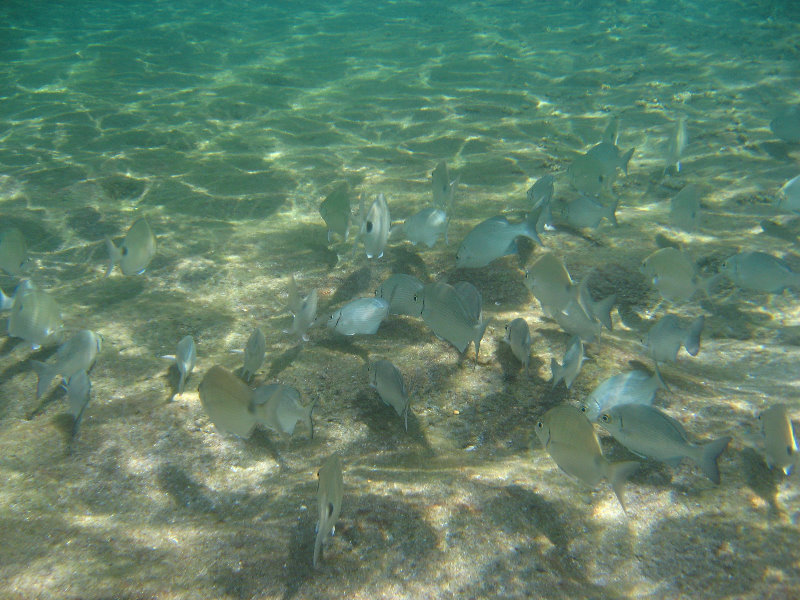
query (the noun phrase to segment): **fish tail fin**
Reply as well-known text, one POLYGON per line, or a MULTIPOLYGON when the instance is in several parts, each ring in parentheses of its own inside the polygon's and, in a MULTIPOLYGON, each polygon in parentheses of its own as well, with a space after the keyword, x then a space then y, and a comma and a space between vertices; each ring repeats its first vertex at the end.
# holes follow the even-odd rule
POLYGON ((476 335, 474 339, 473 339, 475 347, 475 364, 478 365, 478 360, 480 345, 486 329, 489 324, 493 321, 493 318, 490 318, 486 320, 481 320, 476 326, 476 335))
POLYGON ((611 313, 616 301, 616 294, 612 294, 599 301, 594 303, 591 307, 592 312, 597 319, 610 331, 613 329, 613 323, 611 317, 611 313))
POLYGON ((322 549, 323 536, 321 531, 318 531, 316 537, 312 564, 313 568, 316 568, 318 564, 322 549))
POLYGON ((315 398, 312 402, 309 407, 308 414, 308 424, 310 435, 310 439, 313 439, 314 431, 312 413, 318 402, 318 398, 315 398))
POLYGON ((36 371, 38 379, 36 397, 37 399, 41 398, 44 393, 57 373, 55 371, 52 366, 37 360, 32 360, 31 363, 32 368, 36 371))
POLYGON ((700 454, 696 461, 705 475, 715 484, 720 484, 720 475, 717 461, 719 457, 726 449, 732 437, 726 436, 705 444, 700 447, 700 454))
POLYGON ((104 277, 108 277, 111 273, 115 265, 121 260, 122 256, 121 251, 116 247, 111 239, 107 236, 105 236, 105 241, 109 254, 109 260, 107 270, 104 277))
POLYGON ((406 405, 404 411, 404 425, 406 433, 408 432, 408 421, 409 403, 406 403, 406 405))
POLYGON ((702 315, 693 321, 691 325, 684 341, 684 345, 688 353, 692 356, 696 356, 700 349, 700 338, 704 324, 704 317, 702 315))
POLYGON ((624 495, 624 487, 627 480, 638 467, 640 463, 636 461, 622 461, 624 462, 607 463, 606 476, 624 512, 627 513, 624 495))
POLYGON ((550 389, 554 389, 557 385, 563 378, 563 367, 558 362, 555 358, 551 358, 552 385, 550 389))
POLYGON ((0 310, 4 311, 8 310, 12 307, 13 303, 13 298, 6 296, 0 288, 0 310))
POLYGON ((541 246, 544 246, 537 232, 537 225, 541 211, 542 210, 533 210, 526 216, 525 229, 525 235, 541 246))
POLYGON ((633 155, 635 151, 635 147, 633 147, 621 157, 621 163, 620 165, 626 176, 628 173, 628 166, 629 162, 633 155))
POLYGON ((288 306, 290 311, 295 315, 299 312, 302 302, 293 273, 290 274, 288 292, 288 306))

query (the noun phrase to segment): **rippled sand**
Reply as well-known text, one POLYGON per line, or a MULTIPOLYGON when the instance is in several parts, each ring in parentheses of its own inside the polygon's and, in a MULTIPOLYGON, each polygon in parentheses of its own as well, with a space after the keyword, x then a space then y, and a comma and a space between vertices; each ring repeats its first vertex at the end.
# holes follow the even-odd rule
MULTIPOLYGON (((792 2, 618 3, 413 2, 377 3, 276 3, 105 3, 65 8, 8 3, 0 7, 0 223, 22 229, 33 252, 29 277, 59 300, 68 326, 102 332, 105 346, 91 375, 95 392, 77 439, 69 441, 64 392, 54 387, 39 403, 30 362, 53 354, 4 337, 0 349, 0 577, 5 598, 790 598, 800 593, 799 485, 766 469, 755 413, 774 402, 787 403, 796 419, 800 325, 796 293, 773 297, 723 288, 711 298, 665 307, 637 270, 658 232, 682 243, 708 274, 740 247, 779 253, 800 270, 797 248, 758 232, 761 218, 787 219, 770 206, 778 188, 797 173, 800 148, 776 140, 767 125, 777 110, 798 100, 800 14, 792 2), (714 486, 689 462, 675 470, 647 461, 629 484, 627 519, 606 483, 592 492, 560 472, 531 433, 538 416, 558 402, 580 400, 602 379, 646 361, 638 339, 665 309, 687 316, 707 315, 701 353, 663 369, 670 389, 658 402, 701 440, 729 434, 735 438, 721 459, 722 485, 714 486), (541 312, 523 284, 522 263, 514 255, 478 270, 454 270, 456 246, 473 225, 497 213, 523 214, 527 187, 546 172, 557 175, 556 198, 575 198, 564 171, 574 156, 598 142, 611 114, 621 114, 620 147, 636 147, 629 174, 617 181, 619 228, 546 233, 547 248, 562 254, 576 280, 590 271, 596 296, 615 291, 621 300, 614 331, 588 347, 589 360, 570 390, 549 386, 549 358, 561 359, 568 337, 541 312), (484 339, 478 366, 435 338, 419 319, 393 317, 375 336, 344 339, 318 327, 303 346, 281 333, 292 321, 285 307, 288 276, 295 272, 301 291, 319 289, 321 314, 356 296, 368 295, 392 272, 474 283, 483 292, 485 313, 495 319, 484 339), (402 220, 430 202, 429 172, 442 159, 461 177, 449 245, 428 250, 394 239, 381 260, 370 261, 347 245, 328 245, 318 203, 342 179, 358 191, 386 194, 394 220, 402 220), (196 386, 212 364, 238 368, 244 343, 255 325, 268 337, 268 356, 259 380, 295 385, 307 402, 317 399, 314 440, 300 426, 292 439, 259 430, 249 441, 218 435, 200 407, 196 386), (343 457, 345 490, 342 513, 319 570, 312 572, 317 468, 331 451, 343 457), (103 276, 107 255, 102 236, 120 237, 138 215, 146 215, 158 237, 159 252, 143 277, 103 276), (413 397, 408 431, 367 385, 365 360, 390 357, 404 373, 413 397), (669 198, 691 181, 704 186, 705 225, 693 236, 669 229, 669 198), (535 331, 531 377, 526 378, 502 339, 504 323, 523 315, 535 331), (199 363, 183 395, 173 397, 178 378, 163 359, 187 333, 198 342, 199 363), (669 135, 679 114, 687 114, 690 139, 681 172, 662 176, 669 135)), ((607 437, 602 444, 614 461, 631 456, 607 437)), ((2 275, 0 286, 9 293, 17 280, 2 275)), ((521 243, 529 263, 537 251, 521 243)))

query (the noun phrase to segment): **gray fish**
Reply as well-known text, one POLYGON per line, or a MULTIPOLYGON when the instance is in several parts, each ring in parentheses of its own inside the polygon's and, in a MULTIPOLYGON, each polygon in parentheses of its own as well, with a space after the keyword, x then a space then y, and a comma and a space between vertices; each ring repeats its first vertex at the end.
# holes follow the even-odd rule
POLYGON ((585 360, 583 344, 580 337, 576 335, 571 338, 567 345, 561 365, 555 358, 551 358, 552 388, 554 389, 563 378, 566 388, 570 388, 574 380, 580 372, 582 365, 585 360))
POLYGON ((582 195, 562 207, 562 216, 570 226, 577 228, 597 228, 604 217, 616 227, 618 224, 615 213, 619 202, 615 199, 610 206, 605 206, 597 200, 588 196, 582 195))
POLYGON ((244 361, 241 373, 242 379, 246 382, 250 382, 258 371, 263 365, 265 361, 266 345, 266 339, 261 329, 257 327, 252 332, 247 341, 244 351, 244 361))
POLYGON ((351 210, 349 186, 346 182, 342 182, 326 197, 319 207, 319 211, 327 226, 328 230, 328 242, 331 242, 333 234, 339 235, 346 241, 348 237, 349 233, 351 210))
POLYGON ((582 404, 581 408, 588 418, 593 421, 610 408, 622 404, 652 404, 658 388, 667 388, 657 369, 652 376, 643 371, 635 370, 615 375, 605 380, 596 387, 582 404))
POLYGON ((731 437, 725 437, 700 445, 690 442, 686 431, 678 421, 652 406, 644 404, 621 404, 613 407, 604 412, 599 419, 600 424, 619 442, 637 455, 654 459, 676 467, 683 458, 688 458, 697 464, 708 478, 715 484, 720 484, 720 476, 717 463, 718 458, 731 441, 731 437))
POLYGON ((769 254, 761 252, 742 252, 726 259, 720 266, 720 272, 742 289, 772 293, 780 293, 787 288, 796 289, 800 288, 800 273, 793 272, 786 262, 769 254))
POLYGON ((476 321, 482 320, 482 293, 472 284, 465 281, 460 281, 453 284, 453 287, 461 299, 464 306, 469 316, 476 321))
POLYGON ((445 243, 447 243, 447 232, 449 220, 445 211, 434 207, 428 207, 420 211, 407 219, 403 225, 403 231, 410 242, 414 245, 421 243, 425 243, 430 249, 434 246, 443 233, 445 237, 445 243))
POLYGON ((788 242, 794 244, 800 244, 800 238, 791 228, 786 225, 782 224, 767 219, 763 219, 760 223, 762 230, 765 234, 788 242))
POLYGON ((562 307, 567 305, 574 297, 573 283, 569 273, 566 268, 562 259, 549 251, 541 255, 526 273, 524 283, 539 302, 544 312, 552 317, 562 307))
POLYGON ((464 353, 470 342, 474 342, 477 363, 481 340, 489 321, 478 320, 474 319, 474 308, 466 307, 463 299, 452 285, 442 282, 438 282, 425 285, 422 291, 415 296, 415 304, 419 307, 418 312, 437 337, 451 343, 460 353, 464 353))
POLYGON ((798 447, 787 411, 787 406, 782 404, 776 404, 763 411, 758 417, 761 423, 763 436, 765 441, 766 460, 769 467, 782 469, 787 476, 791 474, 794 468, 800 461, 800 456, 798 447))
POLYGON ((436 167, 431 175, 434 207, 446 212, 449 212, 452 206, 455 190, 458 183, 458 177, 452 181, 445 161, 441 161, 436 167))
POLYGON ((175 357, 175 363, 180 375, 178 390, 178 394, 183 394, 186 379, 190 376, 196 364, 197 356, 195 343, 191 335, 187 335, 180 340, 177 346, 175 357))
POLYGON ((603 141, 610 144, 615 145, 617 144, 619 136, 619 131, 621 119, 619 115, 612 115, 606 128, 603 135, 603 141))
POLYGON ((509 345, 514 356, 521 362, 524 367, 526 376, 529 374, 530 357, 532 341, 528 324, 524 318, 516 318, 504 327, 506 332, 504 340, 509 345))
POLYGON ((7 296, 0 288, 0 311, 5 311, 10 310, 13 305, 13 294, 11 297, 7 296))
POLYGON ((27 249, 24 237, 21 231, 15 228, 10 228, 0 232, 0 269, 12 276, 18 276, 28 261, 27 254, 27 249))
POLYGON ((800 174, 785 183, 780 190, 776 206, 782 210, 796 214, 800 214, 800 174))
POLYGON ((461 268, 479 268, 487 265, 496 259, 518 252, 516 238, 522 236, 527 237, 540 245, 543 245, 536 231, 537 215, 531 212, 526 221, 516 224, 510 224, 505 216, 494 216, 480 223, 468 233, 460 246, 456 256, 456 267, 461 268))
POLYGON ((141 217, 131 226, 119 248, 117 248, 109 237, 105 237, 106 245, 109 252, 109 263, 105 277, 108 277, 116 264, 119 264, 124 275, 133 275, 143 273, 156 253, 156 239, 146 219, 141 217))
POLYGON ((318 294, 316 289, 313 289, 305 298, 301 298, 293 275, 292 273, 289 280, 288 306, 293 315, 293 319, 292 328, 283 332, 296 336, 304 341, 308 341, 309 338, 307 332, 315 322, 317 314, 318 294))
POLYGON ((624 511, 624 483, 640 463, 634 461, 611 463, 604 457, 593 426, 578 408, 567 404, 556 406, 547 411, 537 423, 536 428, 537 436, 551 457, 564 472, 593 488, 604 478, 609 481, 624 511))
POLYGON ((63 331, 63 323, 59 308, 54 299, 47 292, 34 288, 30 283, 20 283, 15 294, 7 327, 8 333, 12 337, 20 338, 33 345, 34 349, 57 341, 63 331))
POLYGON ((72 436, 75 436, 80 425, 86 407, 90 399, 91 393, 91 383, 86 371, 79 371, 71 376, 64 387, 67 391, 68 403, 68 412, 73 418, 72 436))
POLYGON ((537 180, 527 192, 527 199, 530 206, 530 213, 535 216, 536 223, 535 230, 538 235, 542 233, 553 225, 552 202, 554 191, 554 182, 555 178, 550 173, 537 180))
POLYGON ((309 435, 313 440, 313 427, 312 414, 315 403, 311 403, 308 407, 303 406, 300 400, 300 392, 295 388, 284 384, 273 383, 256 388, 253 392, 251 410, 257 423, 272 429, 292 436, 297 422, 302 421, 307 423, 309 430, 309 435))
POLYGON ((673 226, 680 228, 686 231, 691 232, 698 230, 702 223, 702 211, 700 200, 703 195, 701 187, 695 184, 688 184, 683 188, 671 199, 670 208, 670 220, 673 226))
POLYGON ((682 326, 679 318, 674 315, 669 314, 662 317, 649 331, 644 341, 648 355, 656 362, 676 362, 679 350, 682 344, 691 356, 696 356, 700 349, 700 338, 704 324, 704 316, 697 317, 688 327, 682 326))
POLYGON ((595 341, 601 330, 601 324, 597 319, 587 313, 587 311, 577 298, 572 297, 565 306, 555 312, 554 318, 559 325, 566 333, 579 336, 584 342, 591 343, 595 341))
POLYGON ((36 398, 40 398, 48 388, 52 380, 57 375, 61 375, 66 381, 80 371, 89 371, 94 363, 97 355, 101 348, 102 338, 99 334, 85 329, 77 332, 59 347, 54 357, 46 363, 36 360, 31 360, 31 365, 38 375, 36 398))
POLYGON ((402 375, 398 368, 390 361, 381 359, 371 363, 368 366, 369 383, 377 392, 384 403, 393 407, 398 415, 404 419, 405 430, 408 430, 407 422, 409 407, 409 398, 402 375))
POLYGON ((360 298, 350 301, 333 313, 328 321, 327 326, 337 332, 349 336, 357 334, 375 334, 381 323, 389 314, 389 302, 382 298, 360 298))
POLYGON ((375 292, 376 297, 381 298, 389 302, 389 314, 398 314, 415 316, 419 316, 419 308, 414 302, 414 296, 423 289, 423 285, 421 281, 412 275, 402 274, 393 274, 382 283, 375 292))
POLYGON ((215 364, 205 375, 198 388, 201 403, 209 418, 216 428, 223 433, 232 433, 245 439, 250 436, 256 424, 256 419, 251 409, 253 397, 253 392, 243 381, 221 366, 215 364))
POLYGON ((789 143, 800 143, 800 106, 795 105, 785 109, 775 116, 770 123, 770 128, 777 137, 789 143))
POLYGON ((373 202, 368 211, 361 227, 361 233, 368 258, 381 258, 383 254, 388 238, 390 230, 390 217, 388 205, 382 192, 373 202))
POLYGON ((338 455, 334 454, 327 458, 317 473, 319 481, 317 496, 318 506, 318 519, 313 559, 313 567, 316 568, 320 558, 325 538, 329 535, 333 535, 335 530, 335 524, 339 517, 342 505, 343 489, 342 462, 338 455))
POLYGON ((609 330, 613 330, 613 325, 611 317, 611 312, 616 301, 616 294, 612 294, 598 301, 593 299, 589 290, 588 282, 595 270, 593 269, 586 274, 577 287, 577 298, 586 315, 594 322, 598 322, 609 330))
POLYGON ((621 170, 627 175, 629 162, 636 148, 632 148, 623 154, 621 150, 614 142, 607 140, 603 140, 588 151, 587 155, 597 160, 602 164, 604 172, 608 180, 611 181, 616 177, 617 168, 621 170))
POLYGON ((669 247, 660 249, 645 258, 640 269, 665 300, 675 302, 688 301, 699 289, 708 294, 708 284, 710 280, 704 280, 697 274, 695 265, 683 251, 669 247))
POLYGON ((568 169, 571 183, 579 191, 590 196, 598 196, 601 192, 610 190, 613 183, 617 176, 617 170, 622 169, 626 175, 628 171, 628 164, 635 150, 634 148, 623 154, 615 144, 608 141, 603 141, 590 149, 587 153, 576 156, 568 169))
POLYGON ((688 118, 684 115, 680 115, 675 122, 675 128, 669 140, 666 156, 664 174, 673 168, 677 174, 681 171, 681 164, 680 159, 688 143, 688 129, 686 123, 688 118))

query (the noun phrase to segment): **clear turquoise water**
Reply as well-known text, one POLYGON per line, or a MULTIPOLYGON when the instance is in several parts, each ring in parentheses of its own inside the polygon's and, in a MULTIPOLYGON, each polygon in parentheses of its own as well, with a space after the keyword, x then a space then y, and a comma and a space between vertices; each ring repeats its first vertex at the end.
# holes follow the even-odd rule
MULTIPOLYGON (((527 598, 784 598, 799 588, 798 485, 766 469, 755 413, 774 402, 786 402, 797 417, 798 316, 796 294, 771 297, 726 288, 711 298, 665 307, 637 271, 658 232, 679 241, 707 272, 739 248, 773 252, 800 269, 796 247, 758 232, 761 218, 789 221, 771 205, 781 184, 798 173, 799 148, 777 140, 767 125, 778 109, 800 102, 800 15, 794 3, 467 2, 179 3, 2 4, 0 11, 0 224, 21 228, 31 249, 30 278, 60 302, 67 327, 99 330, 106 342, 92 374, 94 393, 77 440, 64 435, 65 400, 55 388, 39 403, 29 360, 52 355, 5 338, 0 347, 0 581, 8 598, 527 598), (727 434, 735 438, 721 460, 722 484, 714 487, 689 463, 674 471, 648 462, 629 484, 627 520, 605 482, 593 492, 561 473, 531 434, 538 416, 560 401, 579 401, 601 380, 645 359, 638 342, 650 319, 667 311, 708 319, 700 355, 664 369, 671 391, 660 403, 700 440, 727 434), (620 147, 636 147, 629 173, 615 183, 620 227, 545 234, 546 246, 564 257, 576 280, 595 267, 594 291, 617 291, 622 319, 587 351, 590 358, 571 390, 549 388, 549 358, 561 358, 568 339, 541 311, 522 283, 521 261, 511 256, 479 270, 454 270, 456 245, 477 222, 506 210, 513 219, 526 210, 525 191, 540 175, 555 174, 557 199, 576 198, 565 172, 573 157, 598 142, 611 114, 621 115, 620 147), (415 319, 393 319, 372 338, 343 340, 317 328, 302 348, 285 334, 287 277, 295 272, 301 290, 319 289, 321 314, 372 290, 392 272, 409 272, 423 279, 469 280, 481 288, 490 325, 476 369, 415 319), (257 325, 269 340, 262 380, 292 384, 317 405, 315 440, 258 432, 248 442, 218 435, 202 411, 195 387, 214 363, 236 369, 246 338, 257 325), (329 247, 317 205, 342 179, 364 194, 385 193, 395 222, 429 204, 429 172, 443 159, 460 178, 449 244, 427 250, 394 238, 382 259, 373 262, 341 243, 329 247), (341 519, 320 571, 311 571, 317 467, 334 450, 345 462, 345 496, 341 519), (138 215, 149 218, 160 248, 144 276, 105 278, 105 235, 120 238, 138 215), (413 392, 409 434, 367 386, 364 359, 383 356, 400 366, 413 392), (694 236, 669 229, 669 199, 688 182, 703 184, 706 223, 694 236), (187 333, 196 337, 200 359, 186 393, 169 402, 175 378, 161 358, 187 333), (523 315, 535 330, 532 376, 526 381, 502 339, 504 322, 523 315), (668 138, 678 114, 687 115, 690 138, 681 172, 662 176, 668 138)), ((614 460, 629 456, 608 438, 603 446, 614 460)), ((2 274, 0 286, 9 293, 18 280, 2 274)))

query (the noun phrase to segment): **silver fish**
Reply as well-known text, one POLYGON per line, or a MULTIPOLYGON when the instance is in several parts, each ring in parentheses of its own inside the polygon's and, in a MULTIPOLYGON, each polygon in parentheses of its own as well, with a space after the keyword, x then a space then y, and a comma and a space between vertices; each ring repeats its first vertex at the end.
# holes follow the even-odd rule
POLYGON ((419 309, 414 302, 414 296, 423 289, 423 285, 421 281, 412 275, 402 274, 393 274, 382 283, 375 292, 376 297, 381 298, 389 302, 389 314, 397 314, 419 316, 419 309))
POLYGON ((478 320, 474 319, 474 310, 464 304, 464 300, 453 286, 443 282, 438 282, 425 285, 422 291, 416 295, 414 300, 418 308, 418 312, 437 337, 451 343, 460 353, 464 353, 470 342, 474 342, 477 363, 481 340, 489 321, 478 320))
POLYGON ((512 352, 517 359, 521 362, 524 367, 526 376, 529 374, 530 357, 532 341, 528 324, 524 318, 516 318, 505 326, 506 335, 505 333, 504 341, 509 345, 512 352))
POLYGON ((615 406, 622 404, 652 404, 658 388, 667 388, 657 369, 652 376, 643 371, 635 370, 618 374, 607 379, 598 385, 581 405, 581 408, 588 418, 593 421, 597 419, 601 413, 615 406))
POLYGON ((178 390, 178 394, 183 394, 186 379, 190 376, 196 364, 197 356, 195 343, 191 335, 187 335, 180 340, 177 346, 175 358, 175 363, 180 375, 178 390))
POLYGON ((15 228, 10 228, 0 232, 0 269, 13 276, 18 276, 25 266, 28 260, 27 255, 27 249, 24 237, 21 231, 15 228))
POLYGON ((665 300, 676 302, 688 301, 699 289, 707 293, 708 281, 703 279, 697 274, 695 265, 683 251, 670 247, 658 250, 645 258, 641 265, 640 270, 649 280, 665 300))
POLYGON ((116 264, 119 264, 124 275, 133 275, 143 273, 156 253, 156 239, 146 219, 141 217, 131 226, 119 248, 117 248, 109 237, 105 237, 106 245, 109 252, 109 263, 105 277, 108 277, 116 264))
POLYGON ((605 479, 609 481, 624 511, 624 483, 640 463, 634 461, 610 463, 603 455, 593 426, 578 408, 567 404, 556 406, 547 411, 536 424, 537 436, 551 457, 561 469, 569 475, 576 478, 592 488, 596 487, 600 480, 605 479))
POLYGON ((800 106, 792 106, 783 110, 773 118, 770 124, 770 128, 774 134, 782 140, 789 143, 800 143, 800 106))
POLYGON ((800 174, 785 183, 780 190, 777 203, 777 207, 782 210, 796 214, 800 214, 800 174))
POLYGON ((725 437, 700 445, 690 442, 686 431, 678 421, 654 407, 646 404, 621 404, 613 407, 602 413, 599 422, 617 441, 639 456, 648 457, 668 464, 675 467, 684 457, 694 461, 714 484, 720 484, 720 476, 717 463, 717 459, 731 441, 731 437, 725 437))
POLYGON ((436 167, 431 175, 433 194, 433 202, 435 207, 449 213, 452 206, 455 190, 458 183, 458 177, 454 180, 452 180, 446 164, 443 160, 436 167))
POLYGON ((253 392, 244 382, 229 371, 218 365, 214 365, 205 375, 198 388, 201 403, 209 418, 216 428, 223 433, 232 433, 238 436, 246 438, 250 436, 256 424, 256 419, 251 409, 253 396, 253 392))
POLYGON ((577 298, 572 297, 565 306, 555 312, 554 318, 559 325, 566 333, 579 336, 584 341, 588 343, 594 342, 599 335, 601 330, 601 324, 591 315, 589 315, 584 307, 577 298))
POLYGON ((460 281, 453 284, 453 287, 461 299, 469 317, 477 321, 482 320, 482 293, 472 284, 465 281, 460 281))
POLYGON ((56 375, 60 375, 65 379, 69 379, 80 371, 89 371, 94 363, 97 355, 101 348, 102 338, 99 334, 85 329, 77 332, 59 347, 54 357, 46 363, 36 360, 31 360, 31 365, 38 375, 36 398, 40 398, 48 388, 52 380, 56 375))
POLYGON ((671 199, 670 208, 670 220, 673 225, 686 231, 691 232, 698 230, 702 224, 702 219, 703 215, 700 200, 703 195, 701 187, 695 184, 688 184, 683 188, 671 199))
POLYGON ((597 160, 602 164, 604 172, 608 181, 612 181, 616 177, 616 173, 619 168, 627 175, 629 162, 636 148, 632 148, 623 154, 621 150, 614 142, 607 140, 603 140, 588 151, 587 155, 597 160))
POLYGON ((293 315, 293 322, 290 330, 284 330, 284 332, 298 337, 304 341, 308 341, 309 338, 307 332, 310 327, 314 324, 317 314, 318 294, 316 289, 313 289, 305 298, 301 298, 293 275, 292 273, 289 280, 288 306, 293 315))
POLYGON ((496 259, 518 252, 516 238, 522 236, 527 237, 542 246, 541 241, 536 231, 537 215, 531 212, 526 221, 516 224, 510 224, 505 216, 494 216, 480 223, 468 233, 460 246, 456 256, 456 267, 461 268, 477 268, 485 266, 496 259))
POLYGON ((554 182, 555 178, 548 173, 535 182, 527 192, 527 199, 530 206, 531 215, 535 216, 536 223, 535 230, 538 235, 542 233, 553 225, 552 202, 554 191, 554 182))
POLYGON ((0 288, 0 311, 5 311, 10 310, 13 305, 13 294, 11 297, 7 296, 0 288))
POLYGON ((800 456, 798 447, 787 411, 787 406, 782 404, 774 404, 757 416, 761 422, 762 432, 765 442, 766 459, 769 467, 782 469, 787 476, 791 474, 794 468, 800 461, 800 456))
POLYGON ((585 154, 577 155, 568 169, 571 183, 578 190, 589 196, 598 196, 601 192, 610 190, 613 183, 617 176, 617 170, 621 169, 627 174, 629 161, 634 152, 634 148, 623 154, 615 144, 604 140, 592 148, 585 154))
POLYGON ((76 434, 80 425, 82 418, 91 396, 91 383, 86 371, 78 371, 69 378, 65 386, 68 398, 68 412, 73 418, 72 436, 76 434))
POLYGON ((800 239, 793 229, 786 225, 782 224, 764 218, 760 223, 762 230, 765 234, 788 242, 794 244, 800 244, 800 239))
POLYGON ((570 388, 572 383, 579 373, 585 360, 583 344, 580 337, 576 335, 571 338, 567 345, 561 365, 555 358, 551 358, 552 388, 555 388, 559 382, 563 379, 567 388, 570 388))
POLYGON ((617 144, 619 136, 619 131, 621 119, 619 115, 612 115, 606 128, 603 135, 603 141, 613 145, 617 144))
POLYGON ((336 187, 325 199, 319 207, 319 211, 327 226, 328 230, 327 234, 328 242, 332 241, 333 234, 339 235, 346 241, 348 237, 349 233, 351 210, 349 186, 345 181, 336 187))
POLYGON ((402 375, 398 368, 390 361, 381 359, 368 364, 369 385, 376 389, 379 396, 384 403, 393 407, 399 416, 404 419, 405 430, 408 431, 409 396, 402 375))
POLYGON ((414 245, 421 243, 426 244, 428 248, 432 248, 443 233, 445 237, 445 243, 448 243, 447 238, 447 232, 449 220, 445 211, 434 207, 427 207, 405 220, 403 227, 403 231, 410 242, 414 245))
POLYGON ((688 129, 686 123, 688 118, 684 115, 680 115, 675 122, 675 128, 669 140, 666 156, 664 174, 674 167, 676 173, 681 172, 681 164, 680 159, 688 143, 688 129))
POLYGON ((273 383, 256 388, 253 392, 251 410, 257 423, 292 436, 298 420, 306 422, 309 429, 309 435, 313 440, 313 427, 312 414, 315 403, 311 403, 308 407, 303 406, 300 400, 300 392, 295 388, 284 384, 273 383))
POLYGON ((342 462, 338 455, 334 454, 327 458, 317 473, 319 481, 317 496, 318 508, 318 519, 313 559, 313 567, 316 568, 321 555, 325 538, 329 535, 333 535, 335 528, 335 524, 339 517, 342 505, 343 489, 342 462))
POLYGON ((644 341, 648 355, 656 362, 676 362, 679 349, 682 344, 691 356, 696 356, 700 349, 700 338, 704 324, 704 316, 697 317, 690 325, 685 327, 681 325, 681 321, 674 315, 669 314, 662 317, 649 331, 644 341))
POLYGON ((611 312, 616 301, 616 294, 612 294, 598 301, 594 300, 589 290, 588 282, 594 271, 594 269, 585 275, 577 287, 577 298, 586 315, 594 322, 598 322, 609 330, 613 330, 613 325, 611 317, 611 312))
POLYGON ((266 345, 266 340, 262 330, 258 327, 253 330, 246 343, 244 351, 244 361, 241 373, 242 379, 246 382, 250 382, 258 371, 263 365, 265 361, 266 345))
POLYGON ((615 213, 619 202, 615 199, 608 207, 604 205, 597 200, 588 196, 580 196, 562 207, 562 216, 570 226, 577 228, 597 228, 604 217, 616 227, 618 224, 615 213))
POLYGON ((549 251, 541 255, 526 273, 524 283, 539 302, 545 313, 552 316, 562 307, 567 305, 574 296, 573 283, 569 273, 566 268, 562 259, 549 251))
POLYGON ((792 271, 786 262, 769 254, 761 252, 742 252, 726 259, 720 266, 720 272, 742 289, 772 293, 780 293, 787 288, 800 289, 800 273, 792 271))
POLYGON ((350 301, 333 313, 328 321, 327 326, 337 332, 349 336, 357 334, 375 334, 381 323, 389 314, 389 302, 382 298, 360 298, 350 301))
POLYGON ((20 283, 15 294, 7 327, 8 333, 11 337, 18 337, 30 343, 35 348, 58 341, 63 329, 63 323, 58 305, 52 297, 47 292, 33 288, 32 284, 20 283))
POLYGON ((373 202, 368 211, 361 227, 361 233, 368 258, 381 258, 383 254, 388 238, 390 230, 390 217, 388 205, 382 192, 373 202))

